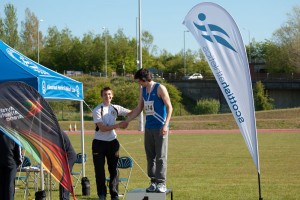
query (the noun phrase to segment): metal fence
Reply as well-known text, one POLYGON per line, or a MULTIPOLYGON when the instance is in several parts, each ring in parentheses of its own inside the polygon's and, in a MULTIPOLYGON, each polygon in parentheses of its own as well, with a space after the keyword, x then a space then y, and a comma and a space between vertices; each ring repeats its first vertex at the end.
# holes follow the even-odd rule
MULTIPOLYGON (((300 82, 300 73, 281 74, 277 73, 251 73, 251 77, 252 81, 279 81, 277 82, 284 81, 293 81, 300 82)), ((165 73, 160 75, 166 80, 187 80, 185 79, 183 74, 175 73, 165 73)), ((209 76, 205 76, 205 74, 201 80, 215 80, 215 78, 213 75, 209 76)))

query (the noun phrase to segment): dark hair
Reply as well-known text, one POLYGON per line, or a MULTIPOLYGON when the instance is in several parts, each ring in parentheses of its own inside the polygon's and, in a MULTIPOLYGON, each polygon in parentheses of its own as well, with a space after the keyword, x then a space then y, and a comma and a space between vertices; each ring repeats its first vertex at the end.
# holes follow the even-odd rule
POLYGON ((102 97, 103 92, 110 90, 112 91, 112 89, 110 87, 106 86, 107 87, 103 87, 103 89, 101 89, 100 93, 102 97))
POLYGON ((149 70, 145 68, 143 68, 139 69, 136 73, 135 72, 134 79, 139 79, 141 80, 150 82, 152 79, 152 74, 149 70))

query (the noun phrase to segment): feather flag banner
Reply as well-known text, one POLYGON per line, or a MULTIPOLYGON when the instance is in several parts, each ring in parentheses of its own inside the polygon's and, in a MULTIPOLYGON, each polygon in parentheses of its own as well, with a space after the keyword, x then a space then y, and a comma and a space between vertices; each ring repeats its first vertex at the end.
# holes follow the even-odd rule
POLYGON ((196 39, 202 50, 220 88, 225 98, 246 143, 258 172, 260 174, 260 171, 256 123, 254 106, 252 85, 248 61, 244 44, 239 30, 234 20, 231 16, 225 9, 218 5, 213 3, 205 2, 206 3, 201 3, 193 7, 186 16, 183 23, 196 39))
POLYGON ((26 151, 30 153, 37 162, 42 164, 43 168, 57 181, 72 194, 74 199, 76 199, 73 189, 71 176, 67 158, 67 154, 65 150, 63 138, 59 124, 51 108, 42 96, 32 87, 22 82, 17 82, 13 81, 11 82, 7 82, 0 84, 0 129, 7 135, 22 146, 26 151))

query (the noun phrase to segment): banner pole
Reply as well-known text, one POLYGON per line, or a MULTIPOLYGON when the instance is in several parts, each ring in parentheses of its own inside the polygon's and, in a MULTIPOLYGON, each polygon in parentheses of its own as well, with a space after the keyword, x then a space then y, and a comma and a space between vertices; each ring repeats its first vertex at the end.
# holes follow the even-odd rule
POLYGON ((258 181, 259 195, 259 200, 263 200, 262 196, 261 195, 261 191, 260 178, 260 174, 258 171, 258 181))

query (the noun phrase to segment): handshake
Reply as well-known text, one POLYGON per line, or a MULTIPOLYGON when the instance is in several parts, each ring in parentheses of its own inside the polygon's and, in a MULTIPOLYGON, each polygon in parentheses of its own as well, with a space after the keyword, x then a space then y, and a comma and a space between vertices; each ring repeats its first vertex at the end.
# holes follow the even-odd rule
MULTIPOLYGON (((128 127, 129 123, 130 122, 124 121, 121 122, 112 126, 114 126, 114 128, 118 128, 125 129, 128 127)), ((96 123, 96 126, 95 131, 99 131, 100 129, 96 123)))
POLYGON ((130 122, 124 121, 123 121, 119 123, 118 126, 119 128, 126 129, 128 127, 129 123, 130 122))

